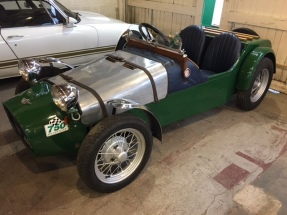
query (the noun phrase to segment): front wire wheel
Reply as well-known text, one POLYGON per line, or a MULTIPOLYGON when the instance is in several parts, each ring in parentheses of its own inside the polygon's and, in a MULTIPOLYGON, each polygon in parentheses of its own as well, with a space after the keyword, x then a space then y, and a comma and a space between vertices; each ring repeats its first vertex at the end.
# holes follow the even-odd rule
POLYGON ((87 186, 96 191, 101 192, 113 192, 122 188, 132 182, 140 173, 148 161, 152 147, 152 137, 149 125, 144 121, 136 116, 125 114, 121 114, 106 118, 97 124, 89 133, 83 142, 79 150, 77 162, 78 173, 87 186))
POLYGON ((95 162, 95 172, 97 176, 102 182, 110 184, 116 183, 120 182, 128 177, 136 170, 143 158, 145 150, 145 140, 141 132, 137 130, 131 128, 127 128, 118 131, 111 135, 105 142, 100 149, 97 155, 95 162))
POLYGON ((255 71, 253 77, 251 81, 250 87, 246 90, 242 90, 238 91, 237 96, 237 101, 238 105, 242 110, 246 110, 247 111, 255 109, 261 102, 265 96, 270 85, 272 80, 272 78, 274 71, 274 66, 272 61, 268 58, 262 58, 264 59, 260 62, 255 71))

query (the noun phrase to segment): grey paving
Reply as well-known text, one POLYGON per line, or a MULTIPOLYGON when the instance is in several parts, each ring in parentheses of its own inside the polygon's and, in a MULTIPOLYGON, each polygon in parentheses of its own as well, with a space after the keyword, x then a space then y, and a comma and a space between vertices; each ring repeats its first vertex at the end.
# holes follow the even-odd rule
MULTIPOLYGON (((102 214, 191 214, 195 215, 236 214, 266 214, 270 208, 278 214, 287 214, 286 189, 287 183, 287 156, 285 152, 287 141, 287 95, 268 93, 262 104, 255 111, 243 112, 236 108, 233 100, 226 105, 168 126, 164 128, 163 144, 155 140, 151 158, 146 168, 134 182, 120 191, 110 194, 99 194, 88 189, 78 177, 76 169, 76 162, 73 158, 60 156, 54 157, 37 158, 24 147, 12 130, 1 106, 0 115, 0 214, 102 214), (266 201, 255 204, 258 199, 256 195, 248 197, 254 204, 245 205, 239 199, 248 195, 248 190, 256 190, 266 201)), ((18 79, 0 80, 0 101, 6 100, 12 96, 18 79)))

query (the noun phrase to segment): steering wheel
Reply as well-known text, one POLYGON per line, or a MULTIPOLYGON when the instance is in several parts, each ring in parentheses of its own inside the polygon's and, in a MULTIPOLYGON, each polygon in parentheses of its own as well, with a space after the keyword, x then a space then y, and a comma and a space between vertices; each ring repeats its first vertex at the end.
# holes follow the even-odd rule
POLYGON ((152 40, 153 38, 153 37, 149 31, 149 29, 153 30, 154 32, 162 38, 165 44, 166 45, 168 46, 169 45, 169 41, 168 39, 160 30, 153 26, 147 23, 141 23, 139 26, 139 31, 142 36, 145 40, 152 40), (145 32, 144 33, 143 28, 145 28, 145 32))

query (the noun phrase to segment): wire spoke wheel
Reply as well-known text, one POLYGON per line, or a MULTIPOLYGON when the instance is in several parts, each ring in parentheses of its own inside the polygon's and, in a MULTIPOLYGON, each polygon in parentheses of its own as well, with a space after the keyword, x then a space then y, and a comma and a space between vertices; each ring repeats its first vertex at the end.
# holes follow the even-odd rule
POLYGON ((143 136, 140 132, 136 130, 131 128, 126 128, 128 129, 123 129, 111 135, 105 142, 100 149, 96 157, 95 164, 95 172, 98 177, 102 182, 107 183, 115 183, 119 182, 123 180, 132 174, 139 165, 144 156, 145 148, 145 141, 143 136))
POLYGON ((251 90, 251 95, 250 100, 253 102, 255 102, 259 100, 264 93, 267 87, 269 78, 269 73, 268 69, 263 69, 258 75, 256 78, 251 90))
POLYGON ((248 89, 244 90, 238 90, 237 95, 237 103, 240 108, 247 111, 255 109, 262 101, 264 98, 271 83, 272 77, 275 71, 274 70, 274 64, 270 58, 269 58, 264 57, 260 62, 255 70, 249 86, 248 89))
POLYGON ((77 167, 79 175, 85 184, 92 189, 99 192, 114 192, 126 186, 136 178, 144 168, 148 161, 151 153, 153 141, 150 125, 140 118, 129 114, 119 114, 104 119, 94 126, 87 135, 80 147, 77 159, 77 167))

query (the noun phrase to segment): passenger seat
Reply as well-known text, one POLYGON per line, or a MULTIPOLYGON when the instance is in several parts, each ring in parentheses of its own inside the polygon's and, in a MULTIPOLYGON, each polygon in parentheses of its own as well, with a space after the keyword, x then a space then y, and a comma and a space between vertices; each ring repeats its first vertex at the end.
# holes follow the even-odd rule
POLYGON ((240 55, 241 46, 241 42, 239 38, 235 35, 232 33, 222 33, 214 38, 209 45, 202 60, 200 68, 202 72, 206 74, 207 75, 211 75, 217 73, 224 72, 230 69, 234 64, 239 57, 240 55))

